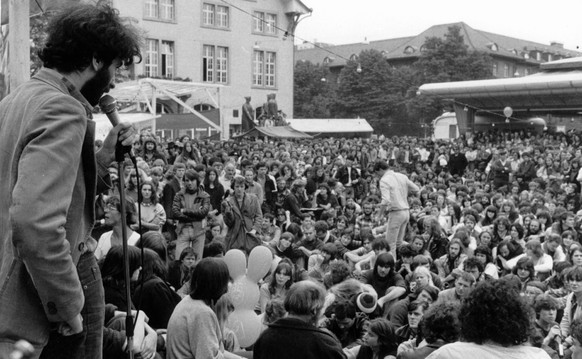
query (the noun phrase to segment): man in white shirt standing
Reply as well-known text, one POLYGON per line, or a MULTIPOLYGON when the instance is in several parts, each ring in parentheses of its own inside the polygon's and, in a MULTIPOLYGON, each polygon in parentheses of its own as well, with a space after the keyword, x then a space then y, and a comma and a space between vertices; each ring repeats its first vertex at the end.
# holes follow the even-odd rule
POLYGON ((388 215, 388 219, 386 225, 386 239, 389 241, 391 254, 396 258, 397 248, 402 244, 409 218, 409 209, 408 198, 409 194, 419 194, 419 187, 411 181, 403 174, 394 172, 385 161, 378 161, 374 167, 374 172, 379 179, 379 187, 381 192, 382 200, 381 204, 384 213, 388 215))

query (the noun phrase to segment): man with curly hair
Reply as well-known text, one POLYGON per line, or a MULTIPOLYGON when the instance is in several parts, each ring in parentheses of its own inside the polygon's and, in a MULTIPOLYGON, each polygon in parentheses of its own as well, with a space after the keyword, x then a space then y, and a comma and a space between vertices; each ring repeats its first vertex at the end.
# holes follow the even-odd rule
POLYGON ((527 359, 550 359, 549 355, 542 349, 526 345, 530 333, 532 316, 528 307, 521 298, 518 290, 508 282, 503 280, 481 282, 471 291, 461 307, 459 318, 461 323, 461 337, 463 341, 445 345, 428 356, 428 359, 462 359, 469 358, 492 359, 496 358, 527 359))
POLYGON ((93 251, 98 244, 89 236, 95 220, 95 195, 109 186, 108 166, 115 160, 116 142, 130 147, 137 133, 127 124, 119 124, 110 131, 99 151, 95 152, 95 123, 91 120, 93 109, 103 94, 114 87, 116 69, 140 58, 140 39, 136 30, 119 17, 118 11, 101 1, 101 5, 82 4, 68 7, 53 18, 48 27, 46 45, 38 52, 44 66, 32 79, 12 91, 0 104, 0 358, 8 357, 16 340, 25 339, 34 346, 35 352, 32 357, 61 358, 101 358, 104 317, 103 285, 93 251))

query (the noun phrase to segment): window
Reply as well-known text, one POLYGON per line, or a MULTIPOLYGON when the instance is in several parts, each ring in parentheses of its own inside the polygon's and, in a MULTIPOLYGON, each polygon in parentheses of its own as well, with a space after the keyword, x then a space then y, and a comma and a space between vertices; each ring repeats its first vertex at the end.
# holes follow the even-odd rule
POLYGON ((161 54, 161 77, 172 78, 174 77, 174 43, 169 41, 162 41, 161 54))
POLYGON ((504 64, 504 77, 510 77, 509 70, 509 66, 508 64, 504 64))
POLYGON ((146 39, 145 73, 143 74, 147 77, 159 77, 172 78, 175 76, 174 65, 174 42, 168 41, 161 41, 161 49, 160 46, 160 41, 156 39, 146 39))
POLYGON ((495 78, 498 74, 498 67, 497 63, 493 63, 492 73, 494 77, 495 75, 495 78))
POLYGON ((262 51, 255 50, 253 54, 253 73, 252 82, 253 86, 268 87, 276 87, 276 52, 262 51))
POLYGON ((164 20, 174 20, 174 0, 160 0, 160 18, 164 20))
POLYGON ((168 21, 173 21, 175 18, 175 7, 174 0, 145 0, 145 12, 144 17, 151 19, 158 19, 168 21))
POLYGON ((259 11, 253 11, 253 33, 262 33, 270 35, 277 35, 277 14, 261 12, 259 11))
POLYGON ((229 16, 229 8, 230 7, 205 3, 204 2, 202 10, 202 23, 204 26, 220 28, 229 28, 230 17, 229 16))
POLYGON ((158 40, 152 39, 146 39, 146 48, 145 71, 145 77, 154 77, 158 76, 158 57, 159 51, 158 44, 158 40))
POLYGON ((227 47, 223 47, 210 45, 203 45, 203 71, 202 78, 203 82, 219 83, 224 84, 228 83, 229 51, 227 47))

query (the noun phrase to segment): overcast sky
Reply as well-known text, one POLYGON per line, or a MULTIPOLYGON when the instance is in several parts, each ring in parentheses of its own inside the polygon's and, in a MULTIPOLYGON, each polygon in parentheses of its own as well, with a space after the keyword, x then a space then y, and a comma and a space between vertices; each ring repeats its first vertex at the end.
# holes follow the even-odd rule
POLYGON ((364 41, 366 37, 369 41, 417 35, 433 25, 457 22, 464 22, 472 28, 531 41, 548 44, 552 41, 562 42, 567 49, 582 51, 582 0, 478 0, 313 0, 302 0, 305 5, 313 9, 313 14, 300 21, 296 33, 296 44, 303 40, 342 44, 364 41))

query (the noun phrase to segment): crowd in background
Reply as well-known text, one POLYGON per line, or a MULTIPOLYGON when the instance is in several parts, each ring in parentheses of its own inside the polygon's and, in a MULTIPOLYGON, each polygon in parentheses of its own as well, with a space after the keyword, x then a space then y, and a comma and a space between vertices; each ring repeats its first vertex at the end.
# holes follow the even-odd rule
MULTIPOLYGON (((234 141, 195 140, 185 136, 174 141, 163 141, 145 133, 134 148, 138 167, 127 161, 124 172, 126 213, 122 213, 117 186, 98 203, 103 225, 93 232, 100 240, 96 254, 101 262, 107 304, 119 310, 125 310, 120 251, 122 214, 126 219, 135 285, 134 300, 149 318, 144 344, 169 357, 181 357, 176 350, 187 344, 166 338, 179 327, 175 306, 198 289, 193 288, 197 264, 205 257, 222 257, 229 249, 240 249, 248 254, 255 246, 267 246, 273 253, 272 271, 259 283, 260 297, 255 306, 266 326, 285 316, 285 298, 292 284, 307 280, 319 283, 326 291, 323 319, 316 324, 334 334, 348 358, 424 358, 444 345, 465 337, 479 344, 479 335, 507 347, 527 342, 556 358, 563 345, 567 355, 576 355, 582 315, 582 215, 580 210, 582 150, 578 133, 490 132, 447 141, 402 137, 363 139, 257 140, 245 139, 234 141), (374 167, 379 162, 386 162, 392 170, 406 174, 421 190, 408 199, 410 217, 403 245, 391 249, 385 234, 388 214, 381 207, 383 196, 374 167), (469 311, 468 304, 483 306, 470 296, 480 282, 480 290, 506 294, 519 293, 518 304, 530 318, 524 334, 511 326, 523 322, 518 310, 500 311, 506 317, 493 320, 478 333, 470 333, 470 324, 460 325, 459 313, 469 311), (509 332, 520 332, 514 339, 509 332), (502 332, 505 338, 493 336, 502 332)), ((217 318, 219 344, 207 339, 208 333, 198 338, 200 345, 218 345, 228 352, 240 352, 236 337, 226 324, 232 307, 226 294, 211 303, 217 318)), ((114 184, 120 177, 116 165, 109 168, 114 184)))

